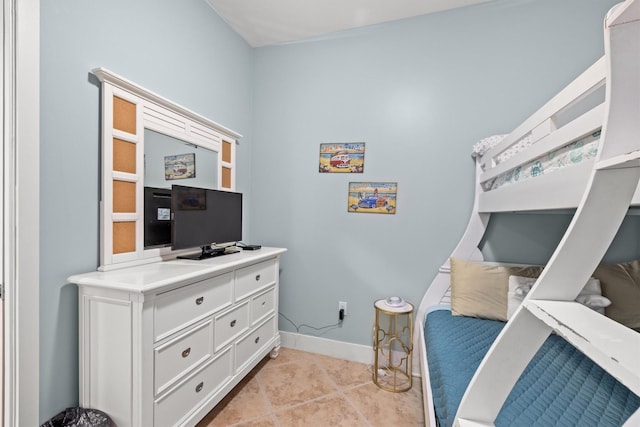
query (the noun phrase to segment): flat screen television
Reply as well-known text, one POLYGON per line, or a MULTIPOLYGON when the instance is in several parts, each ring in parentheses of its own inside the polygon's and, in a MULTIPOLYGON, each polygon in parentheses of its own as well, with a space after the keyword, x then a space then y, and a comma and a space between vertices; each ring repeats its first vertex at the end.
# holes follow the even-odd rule
POLYGON ((223 254, 225 246, 242 240, 242 193, 175 185, 172 185, 171 198, 172 226, 172 246, 174 250, 195 248, 200 247, 202 253, 193 255, 181 256, 181 258, 198 259, 204 259, 223 254))

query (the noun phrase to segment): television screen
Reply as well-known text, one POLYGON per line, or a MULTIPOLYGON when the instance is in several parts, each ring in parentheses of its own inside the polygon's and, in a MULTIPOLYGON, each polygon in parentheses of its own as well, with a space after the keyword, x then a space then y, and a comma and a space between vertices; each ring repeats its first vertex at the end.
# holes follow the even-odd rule
POLYGON ((171 220, 170 216, 171 202, 171 189, 144 187, 144 245, 145 249, 157 247, 171 246, 171 220))
POLYGON ((207 249, 212 244, 234 243, 242 239, 242 193, 173 185, 171 199, 171 211, 173 216, 172 225, 172 249, 185 249, 201 247, 207 249))

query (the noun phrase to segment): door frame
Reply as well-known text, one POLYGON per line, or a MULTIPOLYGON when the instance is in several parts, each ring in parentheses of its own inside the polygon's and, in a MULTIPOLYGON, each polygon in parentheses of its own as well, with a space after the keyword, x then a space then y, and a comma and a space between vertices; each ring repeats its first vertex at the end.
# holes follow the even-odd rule
POLYGON ((2 113, 3 129, 3 216, 2 225, 4 237, 2 254, 2 279, 4 287, 3 333, 4 351, 3 412, 2 420, 5 426, 39 425, 39 184, 39 122, 40 66, 39 62, 40 12, 40 0, 3 0, 3 62, 2 83, 4 92, 2 113))

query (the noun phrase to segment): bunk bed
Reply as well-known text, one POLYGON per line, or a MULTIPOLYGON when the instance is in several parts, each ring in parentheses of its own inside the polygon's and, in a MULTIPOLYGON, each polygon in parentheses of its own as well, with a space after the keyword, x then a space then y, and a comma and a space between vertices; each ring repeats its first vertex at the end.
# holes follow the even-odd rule
POLYGON ((419 348, 426 421, 431 425, 458 426, 640 425, 640 325, 619 312, 620 307, 632 308, 631 318, 640 314, 638 294, 629 298, 617 293, 612 277, 619 272, 636 277, 640 284, 640 262, 607 267, 601 261, 631 206, 640 206, 640 193, 637 189, 640 176, 640 0, 627 0, 611 9, 604 21, 605 55, 509 134, 487 138, 475 146, 476 179, 475 199, 469 224, 457 247, 441 268, 423 297, 416 318, 416 344, 419 348), (575 209, 571 223, 546 266, 519 266, 485 263, 479 247, 492 212, 556 210, 575 209))

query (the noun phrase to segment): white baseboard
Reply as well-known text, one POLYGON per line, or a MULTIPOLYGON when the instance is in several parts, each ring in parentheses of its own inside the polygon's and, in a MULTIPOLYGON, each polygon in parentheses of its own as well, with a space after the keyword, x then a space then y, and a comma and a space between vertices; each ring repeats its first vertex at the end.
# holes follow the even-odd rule
MULTIPOLYGON (((295 333, 279 331, 281 340, 281 346, 287 348, 324 355, 350 361, 372 365, 374 361, 373 347, 369 346, 349 343, 295 333)), ((419 361, 415 361, 416 354, 413 354, 414 362, 412 372, 413 377, 420 377, 420 372, 419 361)))
POLYGON ((287 348, 324 355, 337 358, 371 365, 373 362, 373 350, 371 346, 360 345, 295 333, 280 331, 281 342, 281 346, 287 348))

